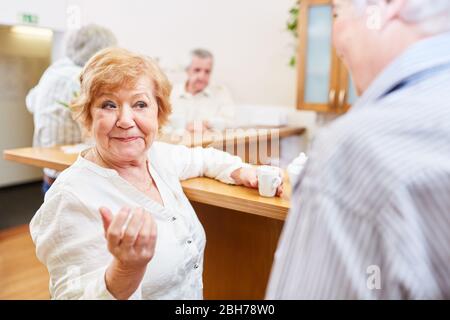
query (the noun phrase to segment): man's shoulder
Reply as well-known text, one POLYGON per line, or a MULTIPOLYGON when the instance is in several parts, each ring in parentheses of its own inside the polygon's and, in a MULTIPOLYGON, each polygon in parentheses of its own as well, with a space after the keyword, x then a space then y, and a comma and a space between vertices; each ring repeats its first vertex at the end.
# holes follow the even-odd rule
POLYGON ((225 85, 221 84, 210 84, 205 90, 211 91, 210 92, 214 95, 229 95, 229 91, 227 87, 225 85))
MULTIPOLYGON (((433 125, 432 119, 425 119, 419 114, 414 117, 407 117, 405 109, 394 110, 387 105, 375 105, 352 111, 336 120, 327 127, 319 131, 316 142, 319 147, 331 153, 340 155, 350 161, 365 162, 374 166, 378 165, 387 170, 394 168, 398 171, 398 161, 406 163, 415 161, 414 157, 421 154, 423 145, 433 135, 445 134, 445 129, 433 125), (431 122, 425 125, 420 119, 431 122)), ((434 146, 434 141, 428 144, 429 152, 439 152, 439 148, 434 146)), ((435 115, 436 120, 439 115, 435 115)), ((369 170, 371 166, 366 166, 369 170)))
POLYGON ((324 189, 327 185, 331 178, 341 191, 348 194, 365 193, 363 198, 366 203, 376 202, 374 195, 387 195, 392 192, 396 185, 401 184, 416 173, 430 168, 442 165, 446 162, 450 163, 450 155, 447 138, 450 134, 450 130, 447 124, 450 119, 445 111, 435 114, 428 114, 426 106, 417 106, 424 111, 410 114, 415 107, 410 103, 407 108, 399 108, 398 103, 391 105, 385 101, 376 105, 368 105, 351 111, 321 130, 315 140, 312 150, 311 161, 317 158, 316 169, 316 174, 324 178, 324 189))
POLYGON ((319 129, 315 138, 314 143, 317 147, 329 150, 348 148, 353 148, 361 144, 368 145, 362 142, 371 137, 380 137, 384 132, 380 129, 384 126, 383 121, 384 115, 375 109, 362 109, 360 110, 352 110, 346 114, 341 116, 330 123, 324 126, 319 129), (378 131, 381 135, 376 135, 378 131))

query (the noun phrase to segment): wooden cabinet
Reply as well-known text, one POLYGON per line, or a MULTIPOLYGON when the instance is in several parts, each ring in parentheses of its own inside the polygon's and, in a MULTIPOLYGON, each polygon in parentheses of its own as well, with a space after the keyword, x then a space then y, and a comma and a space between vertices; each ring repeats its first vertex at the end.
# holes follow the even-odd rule
POLYGON ((338 57, 332 45, 332 30, 333 16, 331 0, 301 0, 300 5, 298 19, 298 35, 299 39, 297 57, 297 109, 325 112, 342 113, 347 111, 350 106, 356 99, 356 94, 349 74, 341 60, 338 57))

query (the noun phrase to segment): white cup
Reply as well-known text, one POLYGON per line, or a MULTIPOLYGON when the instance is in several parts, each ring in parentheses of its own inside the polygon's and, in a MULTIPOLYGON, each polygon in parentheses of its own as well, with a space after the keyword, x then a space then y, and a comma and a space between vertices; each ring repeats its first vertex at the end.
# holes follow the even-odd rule
POLYGON ((257 171, 258 183, 258 189, 261 196, 267 197, 271 197, 275 196, 278 186, 282 183, 282 179, 280 176, 280 169, 277 167, 265 165, 258 167, 257 171))

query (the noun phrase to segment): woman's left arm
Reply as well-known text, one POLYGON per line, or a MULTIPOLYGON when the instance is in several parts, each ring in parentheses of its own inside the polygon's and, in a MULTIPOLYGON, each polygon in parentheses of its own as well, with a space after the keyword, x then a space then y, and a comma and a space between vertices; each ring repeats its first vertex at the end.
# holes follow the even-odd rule
MULTIPOLYGON (((160 154, 164 155, 164 159, 169 166, 176 171, 176 174, 180 180, 185 180, 191 178, 204 176, 215 179, 228 184, 244 185, 245 187, 258 188, 258 180, 255 168, 249 164, 245 163, 237 156, 212 148, 204 148, 200 147, 190 148, 180 145, 175 145, 157 142, 160 154)), ((284 188, 281 184, 277 191, 277 195, 281 196, 284 188)))
POLYGON ((240 173, 242 168, 246 168, 250 171, 254 171, 251 165, 244 163, 238 156, 234 156, 228 153, 212 148, 204 148, 200 147, 190 148, 180 145, 175 145, 157 142, 158 154, 164 155, 164 159, 167 165, 173 170, 180 180, 185 180, 190 178, 204 176, 216 179, 228 184, 242 184, 240 176, 236 175, 237 169, 240 173), (236 173, 232 175, 233 171, 236 173))

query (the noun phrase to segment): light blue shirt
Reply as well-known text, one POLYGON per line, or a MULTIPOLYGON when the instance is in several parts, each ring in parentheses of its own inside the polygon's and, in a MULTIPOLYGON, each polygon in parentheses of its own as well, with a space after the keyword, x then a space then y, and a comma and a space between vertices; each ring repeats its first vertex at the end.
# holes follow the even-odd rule
POLYGON ((273 299, 450 299, 450 33, 444 33, 416 43, 383 70, 349 112, 321 131, 314 142, 303 177, 293 192, 292 208, 285 225, 277 251, 266 297, 273 299))

